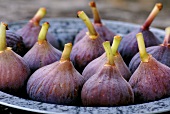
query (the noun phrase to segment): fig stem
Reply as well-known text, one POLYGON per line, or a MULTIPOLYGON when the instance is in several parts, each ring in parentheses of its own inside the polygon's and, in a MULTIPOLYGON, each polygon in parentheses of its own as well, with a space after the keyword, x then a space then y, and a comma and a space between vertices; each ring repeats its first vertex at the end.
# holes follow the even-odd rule
POLYGON ((145 30, 149 29, 149 27, 153 21, 154 19, 161 10, 163 7, 164 6, 160 3, 156 3, 153 9, 148 17, 141 28, 143 29, 141 30, 145 30))
POLYGON ((122 39, 122 37, 118 35, 114 36, 114 39, 111 47, 113 55, 115 56, 119 46, 122 39))
POLYGON ((170 26, 166 28, 165 31, 165 37, 163 43, 164 46, 168 46, 170 42, 170 26))
POLYGON ((96 3, 94 1, 90 1, 92 2, 89 2, 89 6, 90 6, 93 14, 94 22, 95 23, 102 24, 100 16, 98 10, 96 6, 96 3))
POLYGON ((93 25, 88 17, 84 12, 85 11, 78 11, 78 14, 77 12, 78 17, 82 19, 82 20, 86 25, 88 29, 89 33, 88 31, 88 34, 91 39, 95 39, 99 36, 98 35, 93 25))
POLYGON ((6 50, 7 46, 6 39, 6 34, 7 24, 6 24, 2 22, 1 21, 0 30, 0 51, 2 51, 6 50))
POLYGON ((39 25, 39 24, 41 20, 46 14, 46 8, 42 8, 44 7, 40 8, 39 9, 32 19, 29 21, 35 24, 33 25, 39 25))
POLYGON ((107 63, 105 64, 114 65, 114 57, 111 49, 110 42, 109 41, 105 41, 104 43, 103 41, 103 46, 105 50, 107 58, 107 63))
POLYGON ((72 43, 69 43, 65 44, 63 52, 60 60, 61 62, 65 61, 70 60, 70 55, 72 48, 72 43))
POLYGON ((143 35, 142 33, 139 33, 136 35, 137 39, 138 45, 140 56, 142 62, 148 62, 149 58, 149 55, 146 51, 144 40, 143 35))
POLYGON ((40 44, 44 41, 46 40, 46 36, 48 31, 49 26, 50 26, 48 22, 47 22, 43 23, 43 24, 38 37, 38 43, 40 44))

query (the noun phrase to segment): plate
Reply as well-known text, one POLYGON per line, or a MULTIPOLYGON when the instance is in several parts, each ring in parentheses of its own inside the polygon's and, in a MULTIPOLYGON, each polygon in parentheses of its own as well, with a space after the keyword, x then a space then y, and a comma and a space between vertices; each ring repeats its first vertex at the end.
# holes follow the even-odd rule
MULTIPOLYGON (((23 110, 34 112, 45 113, 54 114, 52 113, 59 114, 71 113, 90 114, 101 114, 106 113, 104 114, 113 113, 129 114, 136 113, 158 113, 170 111, 170 97, 159 100, 152 102, 133 105, 124 106, 108 107, 91 107, 71 106, 59 105, 55 104, 45 103, 40 102, 22 98, 5 93, 0 91, 0 104, 6 106, 18 109, 23 110)), ((62 47, 66 43, 75 41, 74 40, 74 38, 79 31, 85 27, 84 23, 79 19, 75 18, 57 18, 59 19, 52 18, 49 18, 42 20, 41 24, 46 21, 50 23, 51 27, 50 25, 49 32, 51 32, 56 38, 60 43, 62 47)), ((117 21, 105 20, 103 20, 103 23, 111 30, 115 33, 120 35, 123 36, 127 34, 136 28, 141 26, 135 24, 117 21)), ((20 28, 29 21, 27 20, 25 21, 20 21, 12 23, 9 23, 9 29, 15 31, 20 28)), ((157 36, 159 40, 163 41, 164 36, 165 34, 164 30, 153 28, 149 29, 157 36)))

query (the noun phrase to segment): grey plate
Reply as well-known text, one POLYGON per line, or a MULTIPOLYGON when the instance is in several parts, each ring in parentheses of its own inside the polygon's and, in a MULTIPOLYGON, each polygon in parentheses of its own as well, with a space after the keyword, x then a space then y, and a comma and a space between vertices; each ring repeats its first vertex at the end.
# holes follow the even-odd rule
MULTIPOLYGON (((0 104, 11 107, 23 110, 32 111, 30 112, 49 113, 55 113, 62 114, 69 113, 92 114, 101 114, 106 113, 104 114, 112 113, 116 113, 120 114, 125 113, 123 114, 142 113, 158 113, 163 112, 170 111, 170 97, 156 101, 147 103, 132 105, 125 106, 111 107, 86 107, 68 106, 52 104, 39 102, 31 100, 21 98, 2 92, 0 92, 0 104)), ((75 36, 81 29, 85 27, 85 26, 80 19, 70 18, 59 18, 57 19, 45 19, 41 22, 48 21, 51 25, 51 26, 49 30, 57 39, 60 43, 61 42, 62 47, 65 43, 69 42, 73 42, 75 36)), ((122 36, 130 32, 134 29, 140 26, 138 25, 128 23, 116 21, 113 21, 103 20, 103 23, 114 32, 122 36)), ((27 21, 18 21, 20 22, 11 23, 9 24, 9 28, 14 31, 22 27, 27 21)), ((162 41, 164 37, 164 31, 159 29, 153 28, 151 28, 151 32, 152 30, 156 36, 162 41)))

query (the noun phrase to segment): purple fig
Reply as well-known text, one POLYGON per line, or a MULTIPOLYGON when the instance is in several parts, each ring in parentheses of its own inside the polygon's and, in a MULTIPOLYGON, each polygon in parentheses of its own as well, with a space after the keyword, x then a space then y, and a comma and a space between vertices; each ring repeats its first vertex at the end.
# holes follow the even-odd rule
MULTIPOLYGON (((167 27, 165 31, 166 31, 166 33, 163 43, 157 46, 153 46, 146 48, 146 51, 150 54, 158 61, 168 66, 169 68, 170 66, 170 58, 169 60, 170 54, 170 46, 169 48, 170 44, 170 27, 167 27)), ((136 70, 140 63, 140 59, 139 54, 138 52, 132 59, 129 65, 129 69, 130 69, 132 73, 136 70)))
MULTIPOLYGON (((113 41, 113 37, 116 35, 104 25, 101 21, 100 14, 99 16, 98 10, 96 6, 96 3, 93 1, 92 0, 89 4, 90 8, 91 7, 93 14, 94 20, 93 25, 95 29, 100 36, 102 38, 103 38, 104 41, 108 41, 112 42, 113 41)), ((88 33, 88 28, 85 28, 79 32, 76 36, 74 42, 74 44, 81 40, 86 34, 87 31, 88 33)))
POLYGON ((149 28, 152 22, 156 16, 162 8, 162 4, 161 3, 157 3, 148 17, 145 22, 140 28, 136 28, 135 30, 124 36, 121 43, 119 47, 119 51, 123 58, 126 64, 129 65, 130 62, 132 58, 138 51, 138 47, 136 39, 136 34, 140 32, 142 32, 142 33, 144 36, 145 43, 146 47, 153 46, 157 45, 161 43, 162 42, 157 39, 159 38, 156 38, 154 34, 149 30, 149 28))
POLYGON ((21 56, 26 55, 24 54, 28 51, 27 50, 23 42, 23 41, 22 37, 10 30, 7 30, 6 32, 6 36, 7 46, 12 48, 13 51, 21 56))
POLYGON ((105 49, 107 57, 108 60, 98 72, 89 78, 89 80, 87 80, 83 86, 81 94, 81 97, 83 105, 88 106, 106 106, 125 105, 130 104, 134 102, 134 95, 132 89, 130 85, 122 76, 119 71, 114 62, 114 59, 111 48, 110 47, 110 43, 111 42, 107 41, 103 43, 103 45, 105 49))
POLYGON ((66 105, 70 105, 77 104, 81 102, 80 95, 81 97, 81 90, 84 83, 84 80, 82 76, 74 67, 71 61, 70 60, 70 55, 72 48, 72 44, 70 43, 66 44, 65 43, 65 47, 61 57, 60 61, 55 62, 49 65, 43 67, 37 70, 33 73, 28 81, 27 86, 27 92, 30 98, 34 100, 51 103, 61 104, 66 105))
POLYGON ((21 56, 12 51, 10 47, 7 47, 6 40, 6 27, 7 25, 5 23, 1 22, 0 29, 0 90, 9 93, 17 95, 19 91, 23 89, 30 74, 30 70, 28 66, 21 56))
POLYGON ((104 48, 103 50, 102 44, 104 41, 98 34, 94 28, 92 24, 87 16, 83 11, 80 11, 79 10, 78 15, 84 22, 88 28, 89 32, 84 36, 82 40, 77 43, 73 46, 73 49, 71 53, 71 60, 72 60, 75 67, 81 74, 82 72, 88 63, 90 63, 90 62, 104 53, 104 48))
POLYGON ((139 103, 140 102, 147 102, 157 100, 165 97, 170 96, 170 68, 163 64, 158 61, 151 55, 147 53, 145 48, 144 39, 142 33, 138 33, 137 35, 137 39, 139 48, 139 50, 141 61, 139 66, 133 74, 130 79, 129 82, 133 90, 135 97, 135 102, 139 103))
MULTIPOLYGON (((39 24, 41 20, 46 14, 46 8, 40 8, 32 19, 22 28, 17 31, 17 35, 18 33, 21 37, 22 35, 23 41, 27 49, 29 49, 33 47, 33 45, 37 42, 37 38, 41 29, 41 26, 39 24)), ((49 32, 47 35, 47 41, 52 44, 55 48, 59 48, 59 45, 57 41, 49 32)))
POLYGON ((39 68, 52 63, 59 60, 61 57, 61 53, 62 55, 61 51, 60 51, 52 46, 46 39, 47 31, 48 33, 49 23, 47 22, 45 22, 42 26, 41 30, 38 37, 38 40, 30 50, 25 54, 23 58, 27 62, 29 66, 32 71, 33 72, 39 68))
MULTIPOLYGON (((124 62, 121 56, 117 51, 119 45, 122 38, 119 36, 115 36, 113 42, 111 49, 112 49, 112 52, 114 56, 114 61, 116 66, 120 72, 123 77, 128 81, 131 75, 131 73, 127 66, 124 62)), ((93 75, 101 69, 106 62, 107 60, 106 53, 103 54, 99 57, 90 62, 85 68, 86 69, 84 69, 82 74, 85 79, 86 80, 87 80, 93 75)))

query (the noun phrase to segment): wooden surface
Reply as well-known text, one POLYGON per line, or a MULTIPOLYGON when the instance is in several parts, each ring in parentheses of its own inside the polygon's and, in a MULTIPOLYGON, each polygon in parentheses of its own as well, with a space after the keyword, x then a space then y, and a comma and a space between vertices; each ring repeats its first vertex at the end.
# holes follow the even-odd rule
MULTIPOLYGON (((39 7, 46 7, 47 9, 47 13, 46 17, 48 18, 69 17, 76 17, 76 12, 79 10, 83 10, 90 16, 88 17, 92 17, 91 11, 88 5, 89 0, 0 0, 0 20, 2 21, 9 22, 13 22, 21 20, 29 19, 32 17, 39 7)), ((103 19, 116 20, 134 23, 139 24, 143 24, 143 23, 156 3, 158 2, 162 2, 164 7, 160 13, 156 18, 153 23, 152 26, 164 29, 166 27, 170 25, 170 13, 169 15, 170 7, 170 0, 96 0, 98 9, 99 9, 100 14, 103 19)))

